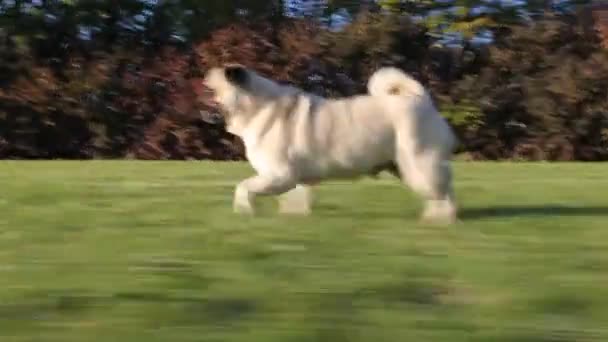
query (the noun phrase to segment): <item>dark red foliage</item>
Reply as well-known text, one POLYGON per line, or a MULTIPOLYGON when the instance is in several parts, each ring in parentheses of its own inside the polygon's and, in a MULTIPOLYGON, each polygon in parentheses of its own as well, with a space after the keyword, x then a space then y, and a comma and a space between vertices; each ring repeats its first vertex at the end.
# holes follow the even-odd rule
POLYGON ((491 50, 488 63, 478 74, 466 77, 453 91, 454 98, 474 99, 481 110, 481 124, 473 130, 467 130, 467 134, 463 140, 467 150, 483 158, 499 159, 510 158, 541 160, 608 160, 608 54, 595 37, 586 35, 576 18, 570 18, 547 16, 529 27, 512 27, 511 33, 500 39, 491 50))
POLYGON ((75 49, 69 53, 62 52, 59 61, 18 43, 15 39, 0 39, 0 158, 121 158, 158 159, 244 159, 241 140, 226 132, 217 108, 211 107, 202 85, 202 76, 209 67, 231 62, 243 64, 267 76, 325 96, 342 96, 363 92, 369 75, 380 65, 395 65, 406 70, 429 87, 438 103, 457 129, 465 151, 474 159, 608 160, 608 58, 599 41, 583 30, 575 18, 547 17, 530 27, 516 26, 502 28, 496 45, 490 49, 476 52, 468 48, 450 49, 432 47, 425 30, 407 19, 368 13, 360 16, 343 32, 329 32, 310 21, 283 19, 279 22, 234 23, 211 32, 200 42, 186 48, 160 44, 152 48, 136 44, 129 48, 119 45, 111 49, 75 49))

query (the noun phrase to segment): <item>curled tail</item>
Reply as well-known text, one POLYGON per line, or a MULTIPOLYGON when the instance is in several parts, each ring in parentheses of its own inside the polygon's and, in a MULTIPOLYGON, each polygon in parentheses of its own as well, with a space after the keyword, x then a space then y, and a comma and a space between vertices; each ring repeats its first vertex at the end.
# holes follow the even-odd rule
POLYGON ((370 95, 379 97, 384 96, 396 95, 397 96, 426 96, 426 91, 423 85, 416 80, 399 69, 394 67, 383 67, 376 71, 370 78, 368 82, 368 90, 370 95))
POLYGON ((395 113, 395 117, 399 118, 408 117, 426 117, 417 129, 423 131, 416 133, 425 140, 433 140, 433 142, 441 145, 444 152, 450 155, 460 143, 446 119, 442 117, 433 103, 430 94, 422 84, 398 68, 392 67, 383 67, 374 72, 370 78, 367 85, 369 94, 374 97, 379 97, 386 101, 389 109, 395 113), (416 107, 404 106, 403 98, 408 103, 416 103, 416 107), (416 98, 413 102, 409 100, 416 98))

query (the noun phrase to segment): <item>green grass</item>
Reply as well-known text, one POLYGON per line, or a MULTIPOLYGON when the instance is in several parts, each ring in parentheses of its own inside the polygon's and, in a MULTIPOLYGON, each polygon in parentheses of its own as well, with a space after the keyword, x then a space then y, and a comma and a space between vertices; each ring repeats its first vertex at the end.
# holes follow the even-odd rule
POLYGON ((94 162, 1 162, 0 167, 0 341, 93 341, 256 341, 271 342, 412 341, 563 342, 608 341, 608 164, 456 163, 456 187, 462 210, 463 222, 449 227, 425 226, 416 223, 421 203, 393 179, 336 182, 319 187, 313 217, 283 217, 274 214, 274 201, 264 200, 260 218, 235 217, 230 211, 234 183, 251 172, 245 164, 194 162, 94 162))

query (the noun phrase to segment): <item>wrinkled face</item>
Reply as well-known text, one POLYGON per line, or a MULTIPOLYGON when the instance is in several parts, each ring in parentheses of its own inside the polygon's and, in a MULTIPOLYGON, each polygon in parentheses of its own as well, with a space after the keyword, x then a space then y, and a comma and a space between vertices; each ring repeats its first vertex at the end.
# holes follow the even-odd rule
POLYGON ((246 95, 242 87, 246 84, 248 77, 247 71, 243 67, 237 66, 230 66, 222 68, 213 68, 208 71, 204 78, 203 83, 210 91, 214 103, 229 114, 233 114, 241 108, 246 95))

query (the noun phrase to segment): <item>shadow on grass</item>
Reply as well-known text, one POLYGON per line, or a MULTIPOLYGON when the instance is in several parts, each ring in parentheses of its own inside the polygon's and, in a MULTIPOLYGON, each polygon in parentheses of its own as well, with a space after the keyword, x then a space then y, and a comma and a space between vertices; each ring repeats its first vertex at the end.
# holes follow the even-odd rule
POLYGON ((242 298, 210 298, 206 299, 194 297, 175 297, 162 293, 126 292, 115 294, 114 298, 123 301, 127 301, 156 304, 184 304, 190 320, 197 319, 201 322, 206 321, 212 323, 240 320, 239 319, 256 311, 256 302, 250 299, 242 298))
POLYGON ((335 218, 343 218, 347 217, 352 219, 356 218, 361 219, 402 219, 410 216, 417 220, 419 212, 421 209, 417 207, 401 208, 395 208, 394 206, 382 205, 376 205, 372 207, 368 206, 341 206, 329 204, 323 204, 313 207, 313 215, 318 215, 322 217, 335 218))
POLYGON ((187 296, 173 296, 163 292, 122 292, 116 293, 111 296, 101 296, 90 293, 80 293, 67 290, 58 292, 54 291, 36 293, 23 299, 23 302, 10 305, 0 305, 0 326, 13 323, 34 324, 42 318, 47 319, 64 319, 68 317, 77 317, 89 311, 97 310, 101 307, 111 307, 129 302, 147 305, 151 308, 170 305, 180 305, 182 314, 180 318, 192 323, 201 324, 221 325, 238 321, 253 313, 257 310, 257 303, 252 299, 238 297, 234 298, 203 298, 187 296))
POLYGON ((464 219, 472 219, 495 218, 521 216, 608 216, 608 206, 588 206, 586 207, 558 205, 533 205, 527 206, 523 205, 521 206, 498 206, 478 208, 463 208, 461 211, 461 217, 464 219))

